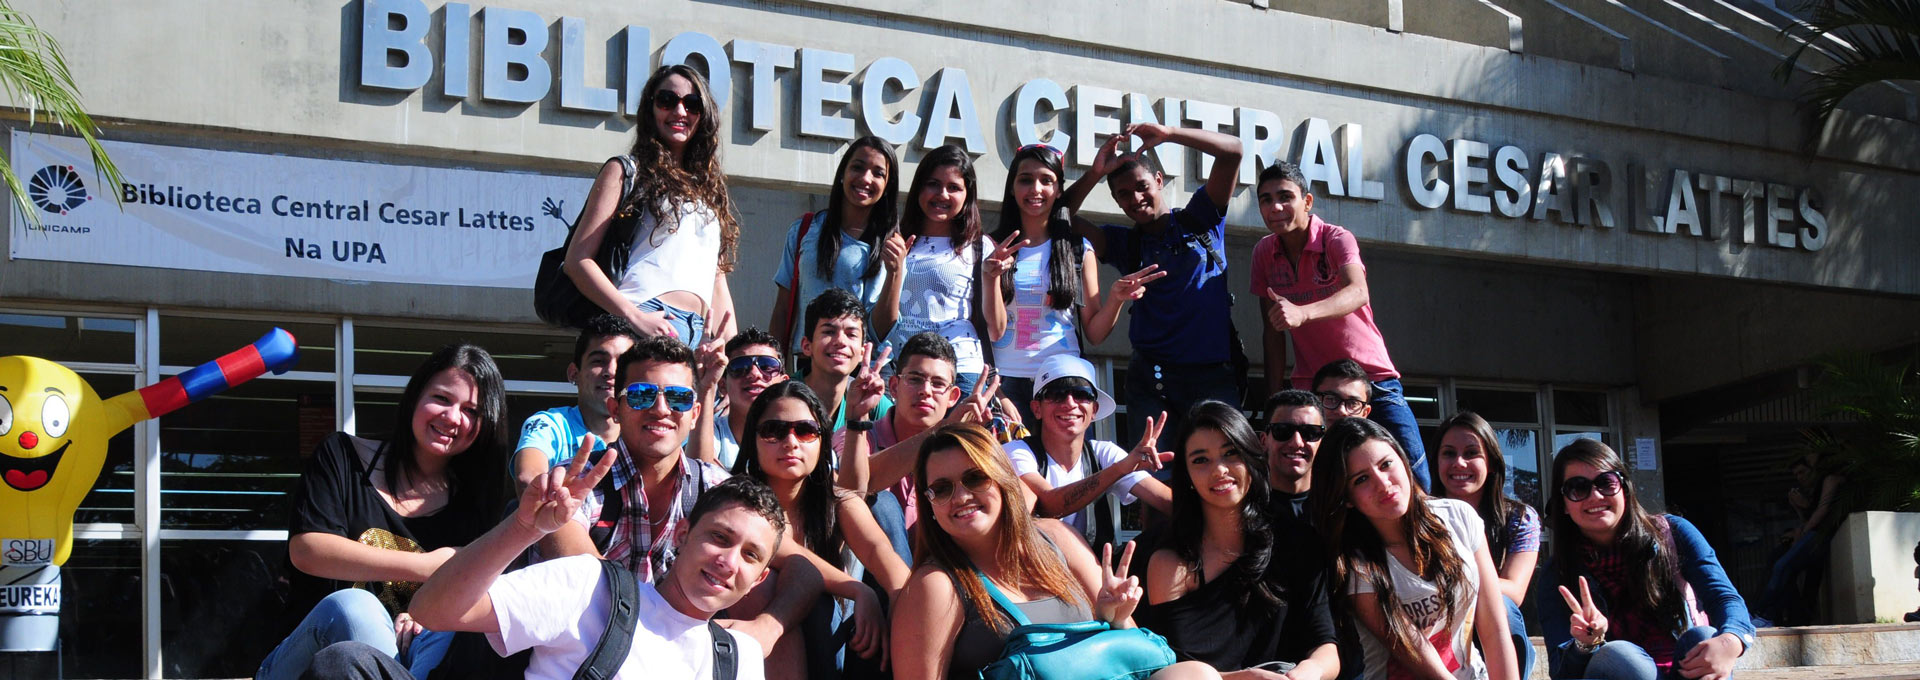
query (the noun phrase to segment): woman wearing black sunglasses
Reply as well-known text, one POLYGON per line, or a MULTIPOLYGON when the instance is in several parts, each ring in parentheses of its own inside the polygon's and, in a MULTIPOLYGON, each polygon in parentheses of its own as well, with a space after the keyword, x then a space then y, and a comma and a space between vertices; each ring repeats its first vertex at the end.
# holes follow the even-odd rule
POLYGON ((739 231, 718 155, 719 116, 704 77, 684 64, 657 68, 641 90, 643 108, 630 155, 605 162, 589 194, 566 253, 563 269, 583 295, 601 308, 624 318, 643 334, 672 336, 692 345, 701 342, 708 319, 718 319, 722 327, 715 337, 731 337, 733 301, 727 284, 739 231), (604 240, 615 239, 605 267, 599 259, 604 240), (630 233, 612 233, 615 225, 632 226, 630 233), (615 219, 637 213, 638 221, 615 219))
POLYGON ((1199 403, 1187 415, 1171 467, 1172 510, 1171 529, 1150 561, 1146 585, 1147 604, 1139 613, 1140 624, 1164 635, 1181 658, 1203 661, 1228 677, 1257 676, 1256 668, 1282 673, 1290 680, 1316 680, 1334 677, 1340 670, 1334 624, 1329 606, 1324 555, 1317 537, 1303 522, 1272 521, 1267 510, 1270 502, 1265 450, 1256 432, 1237 408, 1212 400, 1199 403))
MULTIPOLYGON (((756 398, 747 415, 746 431, 752 435, 752 455, 743 455, 745 474, 771 486, 788 517, 788 529, 776 556, 798 555, 807 559, 822 573, 827 594, 852 602, 853 633, 848 645, 861 657, 886 665, 888 622, 882 597, 853 574, 843 555, 848 550, 873 575, 889 600, 906 584, 909 572, 861 496, 834 487, 834 472, 826 462, 832 459, 831 438, 824 436, 825 411, 813 391, 801 381, 791 380, 770 385, 756 398)), ((822 617, 809 617, 809 667, 819 668, 833 662, 830 654, 822 660, 818 643, 830 638, 833 626, 822 617)), ((865 431, 848 430, 849 440, 865 439, 865 431)))
POLYGON ((1709 545, 1693 525, 1677 516, 1649 514, 1638 502, 1621 458, 1602 442, 1581 439, 1556 454, 1547 508, 1556 538, 1538 602, 1553 678, 1593 678, 1603 680, 1653 680, 1660 677, 1717 680, 1729 677, 1735 661, 1753 644, 1753 630, 1745 605, 1709 545))
POLYGON ((1458 499, 1473 507, 1483 520, 1486 543, 1498 574, 1498 585, 1505 602, 1521 680, 1527 679, 1534 655, 1519 605, 1523 602, 1539 555, 1541 520, 1533 508, 1504 494, 1508 469, 1495 431, 1483 418, 1470 411, 1462 411, 1440 425, 1440 447, 1433 459, 1433 487, 1436 497, 1458 499))

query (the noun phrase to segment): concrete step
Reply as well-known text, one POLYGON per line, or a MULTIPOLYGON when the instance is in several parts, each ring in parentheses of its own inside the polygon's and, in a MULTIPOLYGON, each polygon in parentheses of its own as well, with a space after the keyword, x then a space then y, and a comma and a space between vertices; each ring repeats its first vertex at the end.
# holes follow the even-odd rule
MULTIPOLYGON (((1758 631, 1756 647, 1742 657, 1736 667, 1738 677, 1794 680, 1817 678, 1920 678, 1920 624, 1860 624, 1852 625, 1765 628, 1758 631)), ((1534 636, 1535 662, 1531 677, 1547 678, 1546 652, 1542 638, 1534 636)))

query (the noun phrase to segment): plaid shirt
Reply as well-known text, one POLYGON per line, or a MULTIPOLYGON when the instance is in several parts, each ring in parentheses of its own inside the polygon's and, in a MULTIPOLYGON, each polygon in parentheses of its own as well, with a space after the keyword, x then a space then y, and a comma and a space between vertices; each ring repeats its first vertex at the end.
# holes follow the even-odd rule
MULTIPOLYGON (((655 516, 648 508, 646 496, 634 482, 638 481, 637 467, 623 443, 616 441, 608 450, 618 454, 609 473, 624 509, 613 518, 612 534, 603 554, 605 558, 625 563, 642 583, 652 583, 663 577, 674 556, 670 538, 681 520, 685 518, 701 491, 716 485, 731 475, 713 463, 693 459, 681 454, 671 504, 659 515, 657 530, 655 516)), ((574 520, 591 529, 601 521, 602 509, 608 502, 597 488, 583 503, 574 520)))

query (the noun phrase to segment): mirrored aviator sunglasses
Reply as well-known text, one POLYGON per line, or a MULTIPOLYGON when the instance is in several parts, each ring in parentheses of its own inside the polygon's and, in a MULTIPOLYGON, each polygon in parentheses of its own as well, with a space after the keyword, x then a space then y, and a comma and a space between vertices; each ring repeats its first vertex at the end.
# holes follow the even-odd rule
POLYGON ((1607 471, 1591 478, 1574 476, 1566 478, 1562 484, 1562 494, 1567 501, 1580 502, 1587 500, 1596 491, 1603 497, 1612 497, 1619 494, 1624 484, 1622 475, 1616 471, 1607 471))
POLYGON ((651 410, 659 399, 664 399, 670 410, 677 412, 686 412, 692 409, 697 400, 695 391, 691 387, 681 386, 662 386, 650 383, 638 382, 627 385, 624 391, 625 404, 630 408, 637 410, 651 410))
POLYGON ((745 376, 752 370, 757 368, 763 376, 776 376, 783 373, 783 363, 778 357, 759 355, 737 357, 729 361, 725 369, 725 377, 738 378, 745 376))

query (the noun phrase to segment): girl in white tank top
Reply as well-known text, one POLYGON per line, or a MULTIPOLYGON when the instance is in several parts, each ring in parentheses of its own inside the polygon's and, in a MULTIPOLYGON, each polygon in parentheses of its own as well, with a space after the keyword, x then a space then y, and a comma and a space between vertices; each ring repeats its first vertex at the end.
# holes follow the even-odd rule
POLYGON ((642 89, 643 106, 632 152, 631 190, 623 193, 627 177, 621 159, 609 160, 598 174, 566 257, 565 270, 584 295, 602 308, 625 318, 643 333, 669 335, 694 345, 701 341, 709 318, 723 325, 714 336, 731 337, 733 303, 725 275, 731 270, 738 228, 718 157, 718 113, 704 77, 684 64, 658 68, 642 89), (614 253, 616 277, 609 277, 593 259, 604 239, 624 236, 610 233, 616 215, 635 210, 640 216, 626 253, 614 253))

